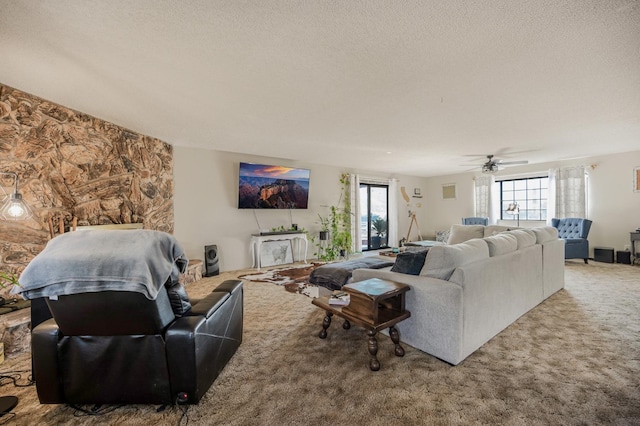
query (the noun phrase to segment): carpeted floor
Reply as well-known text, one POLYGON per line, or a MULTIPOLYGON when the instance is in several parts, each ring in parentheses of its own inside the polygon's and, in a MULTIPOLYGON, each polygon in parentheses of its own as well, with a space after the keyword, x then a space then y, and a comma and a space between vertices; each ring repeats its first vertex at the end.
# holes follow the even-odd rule
MULTIPOLYGON (((20 402, 8 424, 27 425, 84 425, 99 424, 138 425, 432 425, 506 424, 511 425, 640 425, 640 266, 569 261, 566 268, 566 287, 518 320, 455 368, 407 345, 405 358, 394 357, 390 339, 380 338, 379 358, 383 368, 376 373, 368 370, 368 355, 363 330, 357 327, 344 331, 335 320, 325 341, 317 338, 323 315, 306 296, 285 291, 282 286, 249 281, 245 282, 245 327, 243 344, 209 391, 197 406, 189 406, 185 414, 176 406, 157 413, 157 406, 139 405, 106 408, 111 411, 100 416, 90 416, 63 405, 39 405, 35 387, 15 387, 9 383, 0 387, 0 395, 19 395, 20 402)), ((193 297, 201 297, 224 279, 237 277, 241 270, 193 283, 187 288, 193 297)), ((1 373, 30 369, 29 355, 9 358, 0 368, 1 373)), ((26 371, 18 384, 25 383, 26 371)))

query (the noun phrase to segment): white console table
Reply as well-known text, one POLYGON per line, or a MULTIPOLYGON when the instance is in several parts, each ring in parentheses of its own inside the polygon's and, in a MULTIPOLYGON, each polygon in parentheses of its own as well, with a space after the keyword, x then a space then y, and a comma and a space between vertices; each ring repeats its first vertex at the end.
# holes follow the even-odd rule
POLYGON ((252 256, 252 267, 256 267, 259 271, 261 266, 260 261, 260 251, 262 243, 268 241, 280 241, 289 240, 296 242, 297 250, 297 258, 293 260, 302 260, 301 253, 302 244, 304 244, 304 262, 306 263, 308 244, 307 236, 305 232, 301 232, 297 233, 283 233, 264 235, 256 234, 252 234, 250 247, 252 256))

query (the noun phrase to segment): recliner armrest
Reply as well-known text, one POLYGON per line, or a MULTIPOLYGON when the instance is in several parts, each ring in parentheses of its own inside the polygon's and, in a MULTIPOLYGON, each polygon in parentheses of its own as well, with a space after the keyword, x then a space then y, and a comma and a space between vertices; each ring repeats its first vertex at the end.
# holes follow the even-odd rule
POLYGON ((225 301, 231 297, 229 293, 223 292, 216 292, 214 291, 196 303, 198 304, 193 305, 191 309, 185 316, 195 316, 193 315, 203 316, 206 318, 212 317, 211 316, 225 301))
POLYGON ((197 301, 193 300, 193 305, 191 311, 185 315, 201 315, 208 318, 235 292, 242 288, 243 282, 240 280, 226 280, 215 288, 211 293, 204 298, 197 301))
POLYGON ((226 280, 213 290, 213 292, 225 292, 232 293, 242 286, 243 282, 240 280, 226 280))

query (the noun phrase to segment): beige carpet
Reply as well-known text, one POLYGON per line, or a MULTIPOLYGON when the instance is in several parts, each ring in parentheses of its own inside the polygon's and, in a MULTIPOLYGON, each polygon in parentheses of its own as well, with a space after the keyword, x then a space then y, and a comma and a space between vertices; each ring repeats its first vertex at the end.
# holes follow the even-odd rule
MULTIPOLYGON (((363 330, 355 327, 345 332, 335 320, 325 341, 317 338, 323 315, 306 296, 288 292, 281 286, 265 283, 245 282, 245 331, 243 344, 199 405, 189 407, 184 418, 178 406, 157 413, 156 406, 139 405, 119 407, 104 415, 75 417, 83 414, 63 405, 39 405, 35 387, 17 388, 10 384, 0 387, 0 393, 18 395, 21 399, 9 424, 26 425, 74 424, 163 425, 463 425, 476 424, 549 425, 640 424, 640 267, 592 262, 569 261, 566 270, 566 287, 502 332, 455 368, 407 345, 404 359, 392 355, 393 345, 388 339, 380 339, 379 357, 383 368, 378 372, 370 372, 363 330)), ((238 276, 242 270, 195 282, 188 289, 194 298, 204 295, 223 279, 238 276)), ((0 366, 0 372, 29 369, 28 354, 10 359, 0 366)))

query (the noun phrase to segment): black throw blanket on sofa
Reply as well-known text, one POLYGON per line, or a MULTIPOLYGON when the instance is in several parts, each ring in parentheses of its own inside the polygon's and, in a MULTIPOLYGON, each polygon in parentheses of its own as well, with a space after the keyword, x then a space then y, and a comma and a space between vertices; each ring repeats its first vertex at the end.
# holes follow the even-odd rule
POLYGON ((380 259, 376 257, 365 257, 354 259, 343 262, 330 263, 319 267, 312 271, 309 278, 309 282, 332 290, 340 290, 342 286, 348 282, 352 275, 353 270, 361 268, 375 269, 379 269, 392 266, 394 262, 388 260, 380 259))

